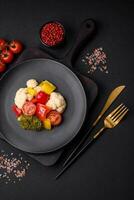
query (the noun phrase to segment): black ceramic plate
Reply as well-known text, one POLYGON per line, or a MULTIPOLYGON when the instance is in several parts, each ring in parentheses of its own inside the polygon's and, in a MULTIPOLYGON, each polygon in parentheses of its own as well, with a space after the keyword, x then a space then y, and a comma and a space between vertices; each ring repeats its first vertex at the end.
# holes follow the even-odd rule
POLYGON ((57 62, 53 60, 47 59, 34 59, 22 63, 18 65, 12 69, 4 75, 0 82, 0 103, 1 107, 0 112, 0 131, 8 141, 10 143, 17 148, 27 152, 36 153, 44 153, 53 151, 58 149, 62 147, 71 141, 75 137, 82 125, 85 119, 87 106, 85 93, 83 87, 81 83, 75 74, 63 64, 57 62), (14 114, 11 109, 11 107, 14 102, 14 97, 17 90, 22 87, 25 87, 25 84, 28 79, 35 79, 39 81, 45 80, 49 80, 57 86, 59 92, 61 92, 66 99, 67 103, 67 108, 64 114, 64 119, 63 123, 59 126, 52 129, 52 131, 48 131, 44 130, 40 132, 28 131, 21 129, 14 114))

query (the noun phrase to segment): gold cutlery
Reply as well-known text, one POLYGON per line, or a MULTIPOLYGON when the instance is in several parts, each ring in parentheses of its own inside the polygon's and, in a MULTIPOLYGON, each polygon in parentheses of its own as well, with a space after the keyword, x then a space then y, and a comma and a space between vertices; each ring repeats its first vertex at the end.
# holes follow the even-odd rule
POLYGON ((56 177, 57 180, 71 165, 84 151, 88 148, 90 144, 98 138, 104 130, 110 128, 110 129, 113 128, 119 124, 120 122, 128 112, 129 110, 124 104, 120 104, 117 108, 112 111, 104 120, 104 125, 94 136, 93 135, 84 147, 82 147, 82 148, 67 164, 56 177))
POLYGON ((91 132, 97 124, 108 109, 111 105, 116 99, 125 88, 125 86, 123 85, 121 86, 116 87, 113 91, 112 91, 108 97, 108 98, 102 110, 99 115, 90 128, 87 132, 83 137, 81 141, 75 146, 74 150, 73 150, 65 161, 63 165, 63 167, 68 163, 79 148, 84 142, 88 137, 91 132))

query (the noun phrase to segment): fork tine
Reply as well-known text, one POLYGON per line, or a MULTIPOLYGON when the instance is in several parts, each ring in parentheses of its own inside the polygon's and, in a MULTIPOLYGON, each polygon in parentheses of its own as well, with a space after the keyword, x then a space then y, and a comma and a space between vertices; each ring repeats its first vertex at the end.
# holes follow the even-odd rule
POLYGON ((112 118, 115 114, 123 105, 123 103, 122 103, 108 115, 110 116, 108 117, 111 117, 112 118))
POLYGON ((112 118, 113 121, 117 119, 127 108, 124 104, 124 106, 117 111, 119 112, 116 112, 116 113, 112 118))
POLYGON ((123 109, 122 109, 116 114, 112 120, 114 121, 120 117, 120 115, 124 113, 127 109, 128 108, 124 106, 123 109))
POLYGON ((125 108, 124 111, 119 114, 114 120, 114 122, 118 121, 118 124, 122 119, 125 115, 126 115, 129 110, 128 108, 125 108))
POLYGON ((125 107, 125 105, 122 105, 113 115, 111 118, 113 120, 125 107))

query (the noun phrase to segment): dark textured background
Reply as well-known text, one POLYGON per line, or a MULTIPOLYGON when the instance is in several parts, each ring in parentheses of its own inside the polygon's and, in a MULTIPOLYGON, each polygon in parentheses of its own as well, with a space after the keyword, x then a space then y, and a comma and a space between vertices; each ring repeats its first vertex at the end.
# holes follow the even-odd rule
MULTIPOLYGON (((0 36, 9 39, 19 38, 28 47, 39 47, 40 43, 38 35, 39 28, 45 21, 53 19, 59 20, 63 22, 67 30, 67 40, 65 46, 57 50, 49 50, 49 52, 58 57, 63 56, 67 50, 72 45, 79 28, 80 23, 86 18, 90 17, 96 20, 97 24, 97 33, 93 39, 81 53, 80 57, 77 61, 75 67, 82 73, 87 75, 87 67, 81 61, 82 56, 88 51, 90 51, 94 48, 102 46, 108 55, 108 65, 110 74, 106 75, 98 71, 90 77, 96 81, 99 87, 99 95, 94 108, 91 113, 91 119, 94 119, 105 100, 110 90, 120 84, 125 84, 127 89, 111 108, 123 100, 130 108, 130 112, 127 118, 123 123, 113 130, 108 131, 77 161, 57 182, 53 178, 61 167, 61 163, 49 168, 43 166, 29 158, 31 165, 28 175, 24 178, 22 182, 17 184, 0 185, 0 200, 22 200, 26 199, 33 200, 40 200, 44 199, 49 200, 57 199, 62 200, 78 200, 82 199, 87 200, 96 200, 101 199, 116 200, 120 199, 125 200, 129 200, 134 199, 133 181, 134 177, 134 163, 133 155, 134 151, 133 114, 133 99, 134 95, 133 91, 134 71, 133 61, 134 57, 134 1, 115 1, 79 0, 81 1, 51 0, 47 1, 43 0, 28 0, 18 1, 0 0, 0 36)), ((2 141, 0 143, 0 149, 4 149, 8 152, 13 151, 18 152, 2 141)))

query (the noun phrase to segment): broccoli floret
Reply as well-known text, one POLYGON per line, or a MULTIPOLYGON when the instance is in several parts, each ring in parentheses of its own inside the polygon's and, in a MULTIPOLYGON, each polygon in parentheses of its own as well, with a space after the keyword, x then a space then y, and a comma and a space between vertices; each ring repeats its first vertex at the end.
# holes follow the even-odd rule
POLYGON ((21 115, 18 119, 19 122, 21 127, 24 129, 29 130, 33 130, 40 131, 43 127, 42 122, 35 116, 29 116, 21 115))

